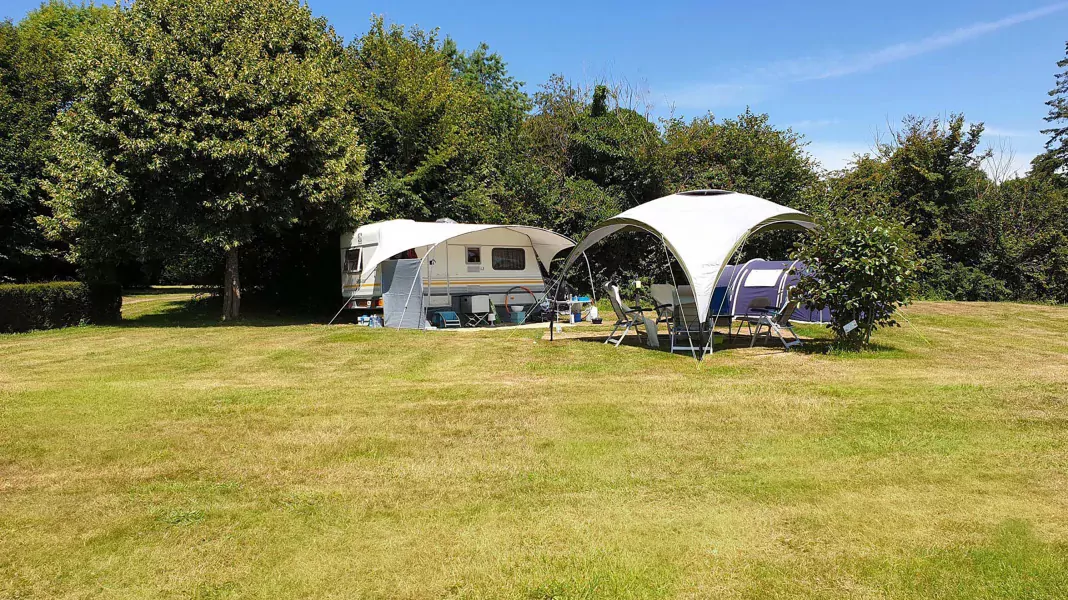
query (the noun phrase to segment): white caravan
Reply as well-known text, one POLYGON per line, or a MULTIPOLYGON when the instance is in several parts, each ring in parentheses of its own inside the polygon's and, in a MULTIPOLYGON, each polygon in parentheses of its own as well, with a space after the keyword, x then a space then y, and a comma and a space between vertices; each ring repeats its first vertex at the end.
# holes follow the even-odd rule
POLYGON ((341 237, 342 295, 350 300, 345 307, 356 309, 382 308, 382 265, 386 260, 419 259, 425 298, 424 305, 428 308, 457 308, 461 298, 474 295, 487 296, 500 307, 508 303, 529 306, 545 289, 546 275, 550 270, 550 262, 560 251, 574 246, 574 240, 545 229, 525 226, 472 224, 448 222, 420 222, 409 220, 391 220, 366 225, 341 237))

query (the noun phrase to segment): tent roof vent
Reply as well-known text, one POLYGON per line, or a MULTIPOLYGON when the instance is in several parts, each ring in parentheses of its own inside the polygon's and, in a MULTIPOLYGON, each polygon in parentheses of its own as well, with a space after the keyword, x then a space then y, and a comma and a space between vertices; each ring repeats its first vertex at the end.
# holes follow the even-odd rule
POLYGON ((677 195, 692 196, 715 196, 735 193, 730 191, 714 189, 706 189, 702 190, 696 190, 681 192, 677 195))

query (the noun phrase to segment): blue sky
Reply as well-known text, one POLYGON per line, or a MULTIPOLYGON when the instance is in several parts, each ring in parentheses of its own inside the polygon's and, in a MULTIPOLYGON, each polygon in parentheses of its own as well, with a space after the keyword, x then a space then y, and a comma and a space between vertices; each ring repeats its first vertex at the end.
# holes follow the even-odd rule
MULTIPOLYGON (((770 115, 776 125, 793 127, 810 141, 809 151, 828 168, 840 168, 854 152, 862 152, 905 115, 944 116, 955 111, 987 124, 986 144, 1014 151, 1016 168, 1025 168, 1031 157, 1042 150, 1046 92, 1052 87, 1056 61, 1063 57, 1068 33, 1068 2, 1016 0, 900 0, 894 3, 834 2, 557 2, 523 3, 485 2, 309 0, 312 10, 326 17, 347 40, 366 30, 371 13, 383 14, 391 22, 440 29, 466 49, 485 41, 508 62, 511 72, 531 90, 557 72, 579 83, 593 83, 606 77, 626 81, 644 91, 655 115, 697 116, 709 110, 721 118, 736 115, 747 106, 770 115)), ((38 2, 6 0, 3 14, 17 19, 38 2)))

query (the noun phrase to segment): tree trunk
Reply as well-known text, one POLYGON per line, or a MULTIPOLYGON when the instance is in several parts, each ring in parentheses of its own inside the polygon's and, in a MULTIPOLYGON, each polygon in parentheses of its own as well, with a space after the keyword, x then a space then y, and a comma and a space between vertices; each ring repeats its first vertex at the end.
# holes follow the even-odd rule
POLYGON ((238 248, 235 246, 227 250, 224 276, 223 321, 236 320, 239 316, 241 294, 239 274, 239 257, 238 248))

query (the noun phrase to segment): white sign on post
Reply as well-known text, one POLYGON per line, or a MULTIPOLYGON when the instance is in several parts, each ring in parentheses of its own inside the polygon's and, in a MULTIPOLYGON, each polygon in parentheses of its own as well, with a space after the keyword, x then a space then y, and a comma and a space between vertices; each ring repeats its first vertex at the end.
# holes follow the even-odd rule
POLYGON ((843 326, 843 331, 847 334, 858 327, 857 321, 853 320, 843 326))

